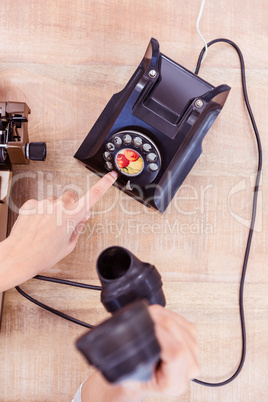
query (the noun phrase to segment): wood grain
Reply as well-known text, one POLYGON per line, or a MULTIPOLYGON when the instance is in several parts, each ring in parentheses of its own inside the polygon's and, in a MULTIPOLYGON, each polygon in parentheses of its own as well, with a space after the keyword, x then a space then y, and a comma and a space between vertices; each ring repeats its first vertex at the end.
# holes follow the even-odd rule
MULTIPOLYGON (((225 83, 232 87, 227 103, 204 141, 203 153, 165 214, 161 215, 144 207, 114 188, 97 205, 74 252, 46 274, 98 284, 95 268, 96 258, 102 249, 115 244, 125 246, 142 259, 154 263, 162 275, 169 308, 184 315, 196 324, 200 349, 201 378, 210 381, 223 381, 236 370, 241 351, 241 338, 238 305, 239 280, 248 232, 247 221, 250 217, 257 161, 257 151, 253 133, 243 102, 238 58, 234 50, 226 45, 218 44, 209 49, 207 58, 201 68, 200 76, 214 85, 225 83)), ((0 10, 0 100, 26 101, 32 112, 29 121, 30 141, 47 141, 48 155, 45 163, 31 163, 30 167, 15 167, 11 201, 19 208, 27 199, 58 195, 67 187, 83 192, 98 179, 83 168, 72 156, 112 95, 124 86, 140 61, 151 36, 158 38, 163 53, 190 69, 194 68, 202 44, 194 28, 200 5, 200 1, 120 0, 63 0, 28 1, 2 0, 0 10)), ((186 394, 179 398, 164 398, 148 397, 145 401, 230 401, 257 402, 267 401, 268 282, 266 273, 268 224, 267 213, 267 164, 266 160, 268 115, 267 110, 268 62, 268 3, 264 0, 206 1, 200 27, 206 40, 224 36, 238 43, 245 57, 248 91, 264 147, 264 162, 256 230, 253 240, 245 288, 245 305, 248 339, 248 348, 245 366, 240 376, 230 385, 217 389, 210 389, 191 383, 186 394)), ((75 350, 74 341, 85 330, 43 311, 24 299, 13 289, 5 294, 3 326, 0 335, 0 401, 70 401, 79 385, 92 370, 75 350)), ((90 323, 98 323, 107 316, 96 293, 31 280, 22 287, 41 301, 90 323)), ((16 213, 12 213, 10 221, 16 220, 16 213)))

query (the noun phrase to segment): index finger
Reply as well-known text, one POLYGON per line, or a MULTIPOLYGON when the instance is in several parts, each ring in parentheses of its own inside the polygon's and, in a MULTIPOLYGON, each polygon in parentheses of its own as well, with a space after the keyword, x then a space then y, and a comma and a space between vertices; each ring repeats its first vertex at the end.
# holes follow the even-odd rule
POLYGON ((93 206, 96 202, 100 200, 100 199, 114 183, 116 180, 118 175, 116 171, 112 171, 101 178, 96 184, 91 187, 88 191, 78 202, 81 206, 81 208, 82 214, 86 214, 93 206))

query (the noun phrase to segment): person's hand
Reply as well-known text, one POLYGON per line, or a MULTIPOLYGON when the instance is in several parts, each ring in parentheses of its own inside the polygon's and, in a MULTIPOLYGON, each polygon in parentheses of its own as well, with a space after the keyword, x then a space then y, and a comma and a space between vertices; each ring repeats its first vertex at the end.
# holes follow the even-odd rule
POLYGON ((85 223, 90 216, 89 212, 92 207, 114 183, 117 177, 117 172, 110 172, 101 179, 79 200, 74 192, 70 191, 65 192, 59 199, 52 197, 40 201, 34 200, 27 201, 21 208, 17 219, 13 227, 9 237, 0 244, 1 252, 0 285, 0 291, 5 290, 29 279, 41 272, 53 266, 71 252, 74 248, 85 223))
POLYGON ((123 382, 122 385, 113 385, 107 382, 100 372, 94 373, 83 385, 81 394, 82 398, 82 402, 105 402, 108 400, 111 402, 139 402, 143 400, 147 394, 153 394, 161 396, 179 396, 185 392, 189 384, 190 379, 194 378, 198 375, 199 369, 197 360, 198 348, 195 333, 195 327, 183 317, 169 310, 158 305, 153 305, 148 308, 155 325, 155 333, 161 348, 161 363, 156 367, 153 378, 148 382, 139 382, 135 381, 127 382, 123 382))
POLYGON ((135 389, 147 392, 170 396, 178 396, 185 392, 189 384, 189 381, 197 376, 199 372, 199 367, 197 358, 198 352, 198 347, 196 339, 196 331, 194 325, 189 322, 183 317, 159 305, 153 305, 148 308, 155 325, 155 333, 161 348, 161 362, 156 369, 153 378, 147 383, 135 383, 135 389))

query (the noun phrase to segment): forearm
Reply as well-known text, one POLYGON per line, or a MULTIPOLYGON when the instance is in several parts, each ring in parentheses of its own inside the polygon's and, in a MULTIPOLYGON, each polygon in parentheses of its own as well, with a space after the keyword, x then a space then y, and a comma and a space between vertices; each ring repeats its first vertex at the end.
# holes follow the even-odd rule
POLYGON ((112 385, 107 382, 98 371, 91 376, 87 379, 83 385, 81 395, 82 402, 138 402, 142 402, 145 396, 141 391, 134 391, 118 385, 112 385))

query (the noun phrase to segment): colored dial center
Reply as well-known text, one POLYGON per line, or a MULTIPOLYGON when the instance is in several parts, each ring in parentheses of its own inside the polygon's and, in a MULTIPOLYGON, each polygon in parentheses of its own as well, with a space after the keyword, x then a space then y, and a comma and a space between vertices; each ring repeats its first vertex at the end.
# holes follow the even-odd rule
POLYGON ((128 176, 134 176, 139 174, 142 172, 144 165, 143 159, 139 153, 132 149, 123 149, 118 152, 116 156, 116 163, 119 170, 124 174, 128 176))

